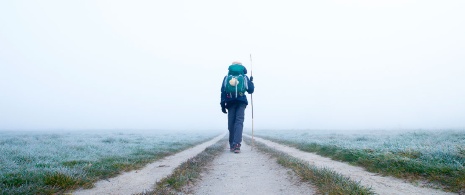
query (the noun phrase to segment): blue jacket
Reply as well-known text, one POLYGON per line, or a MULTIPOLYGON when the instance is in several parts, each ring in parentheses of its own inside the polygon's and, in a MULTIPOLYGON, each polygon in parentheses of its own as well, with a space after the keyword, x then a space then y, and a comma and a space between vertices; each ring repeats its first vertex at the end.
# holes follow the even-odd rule
MULTIPOLYGON (((221 87, 221 101, 220 103, 222 107, 227 107, 232 104, 241 103, 248 105, 248 102, 245 94, 241 96, 235 97, 236 96, 231 96, 225 91, 224 80, 225 80, 227 76, 226 75, 223 79, 221 87)), ((247 85, 248 87, 246 91, 250 94, 252 94, 254 91, 254 83, 251 81, 250 80, 247 75, 245 75, 245 80, 247 81, 247 85)), ((244 66, 244 74, 248 74, 247 73, 247 70, 244 66)))

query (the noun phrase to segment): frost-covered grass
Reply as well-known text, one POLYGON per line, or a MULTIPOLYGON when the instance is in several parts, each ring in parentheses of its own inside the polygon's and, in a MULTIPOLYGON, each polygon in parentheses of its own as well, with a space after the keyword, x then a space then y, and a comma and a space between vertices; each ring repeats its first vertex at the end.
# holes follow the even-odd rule
POLYGON ((465 190, 465 131, 430 131, 420 130, 407 132, 395 131, 322 131, 298 130, 280 131, 274 130, 272 131, 257 131, 255 134, 261 137, 287 144, 298 148, 304 151, 315 152, 321 155, 330 157, 336 160, 344 161, 367 168, 367 170, 393 176, 414 180, 427 180, 431 186, 436 187, 440 186, 449 191, 459 192, 465 190))
POLYGON ((77 131, 71 132, 12 132, 0 131, 0 194, 49 194, 60 193, 80 187, 92 187, 92 182, 114 176, 120 172, 139 168, 148 163, 207 140, 219 134, 215 132, 151 131, 127 131, 121 130, 112 132, 108 131, 104 132, 100 131, 90 132, 77 131))

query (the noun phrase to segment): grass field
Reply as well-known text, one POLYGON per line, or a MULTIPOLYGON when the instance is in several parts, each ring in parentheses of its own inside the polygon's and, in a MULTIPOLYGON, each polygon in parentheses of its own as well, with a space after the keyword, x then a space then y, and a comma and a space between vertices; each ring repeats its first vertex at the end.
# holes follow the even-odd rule
POLYGON ((448 191, 461 192, 465 191, 465 131, 427 131, 423 130, 411 131, 323 131, 298 130, 280 131, 274 130, 272 131, 256 131, 255 135, 289 145, 296 147, 303 151, 314 152, 333 159, 348 162, 352 164, 365 167, 370 171, 407 179, 418 182, 427 181, 429 186, 443 188, 448 191))
POLYGON ((14 132, 0 131, 0 194, 49 194, 60 193, 80 187, 91 187, 93 182, 113 176, 123 171, 139 168, 150 162, 212 138, 219 133, 211 132, 154 131, 97 131, 37 132, 14 132))

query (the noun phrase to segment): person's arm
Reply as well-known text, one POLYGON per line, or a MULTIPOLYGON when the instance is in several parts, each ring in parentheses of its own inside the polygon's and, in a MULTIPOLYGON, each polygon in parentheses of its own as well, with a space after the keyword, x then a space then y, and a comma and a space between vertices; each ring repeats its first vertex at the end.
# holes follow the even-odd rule
POLYGON ((247 90, 248 93, 251 94, 254 92, 254 85, 253 81, 246 76, 247 84, 248 85, 247 90))
POLYGON ((226 95, 225 91, 224 87, 225 88, 224 84, 226 79, 226 76, 225 76, 222 83, 221 88, 221 99, 220 103, 222 110, 223 113, 227 113, 226 110, 226 95))

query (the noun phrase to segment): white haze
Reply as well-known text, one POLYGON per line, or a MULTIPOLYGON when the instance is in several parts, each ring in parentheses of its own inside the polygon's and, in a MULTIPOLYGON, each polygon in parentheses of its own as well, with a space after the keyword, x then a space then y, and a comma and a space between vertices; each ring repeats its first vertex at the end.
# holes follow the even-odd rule
MULTIPOLYGON (((229 64, 235 60, 241 60, 250 70, 249 53, 253 54, 253 71, 256 87, 254 98, 254 120, 256 129, 441 129, 465 127, 465 14, 465 1, 359 0, 305 1, 147 1, 59 1, 40 1, 12 0, 0 2, 0 129, 226 129, 226 115, 221 113, 219 102, 221 82, 229 64)), ((249 105, 246 115, 246 127, 251 128, 251 110, 249 105)))

